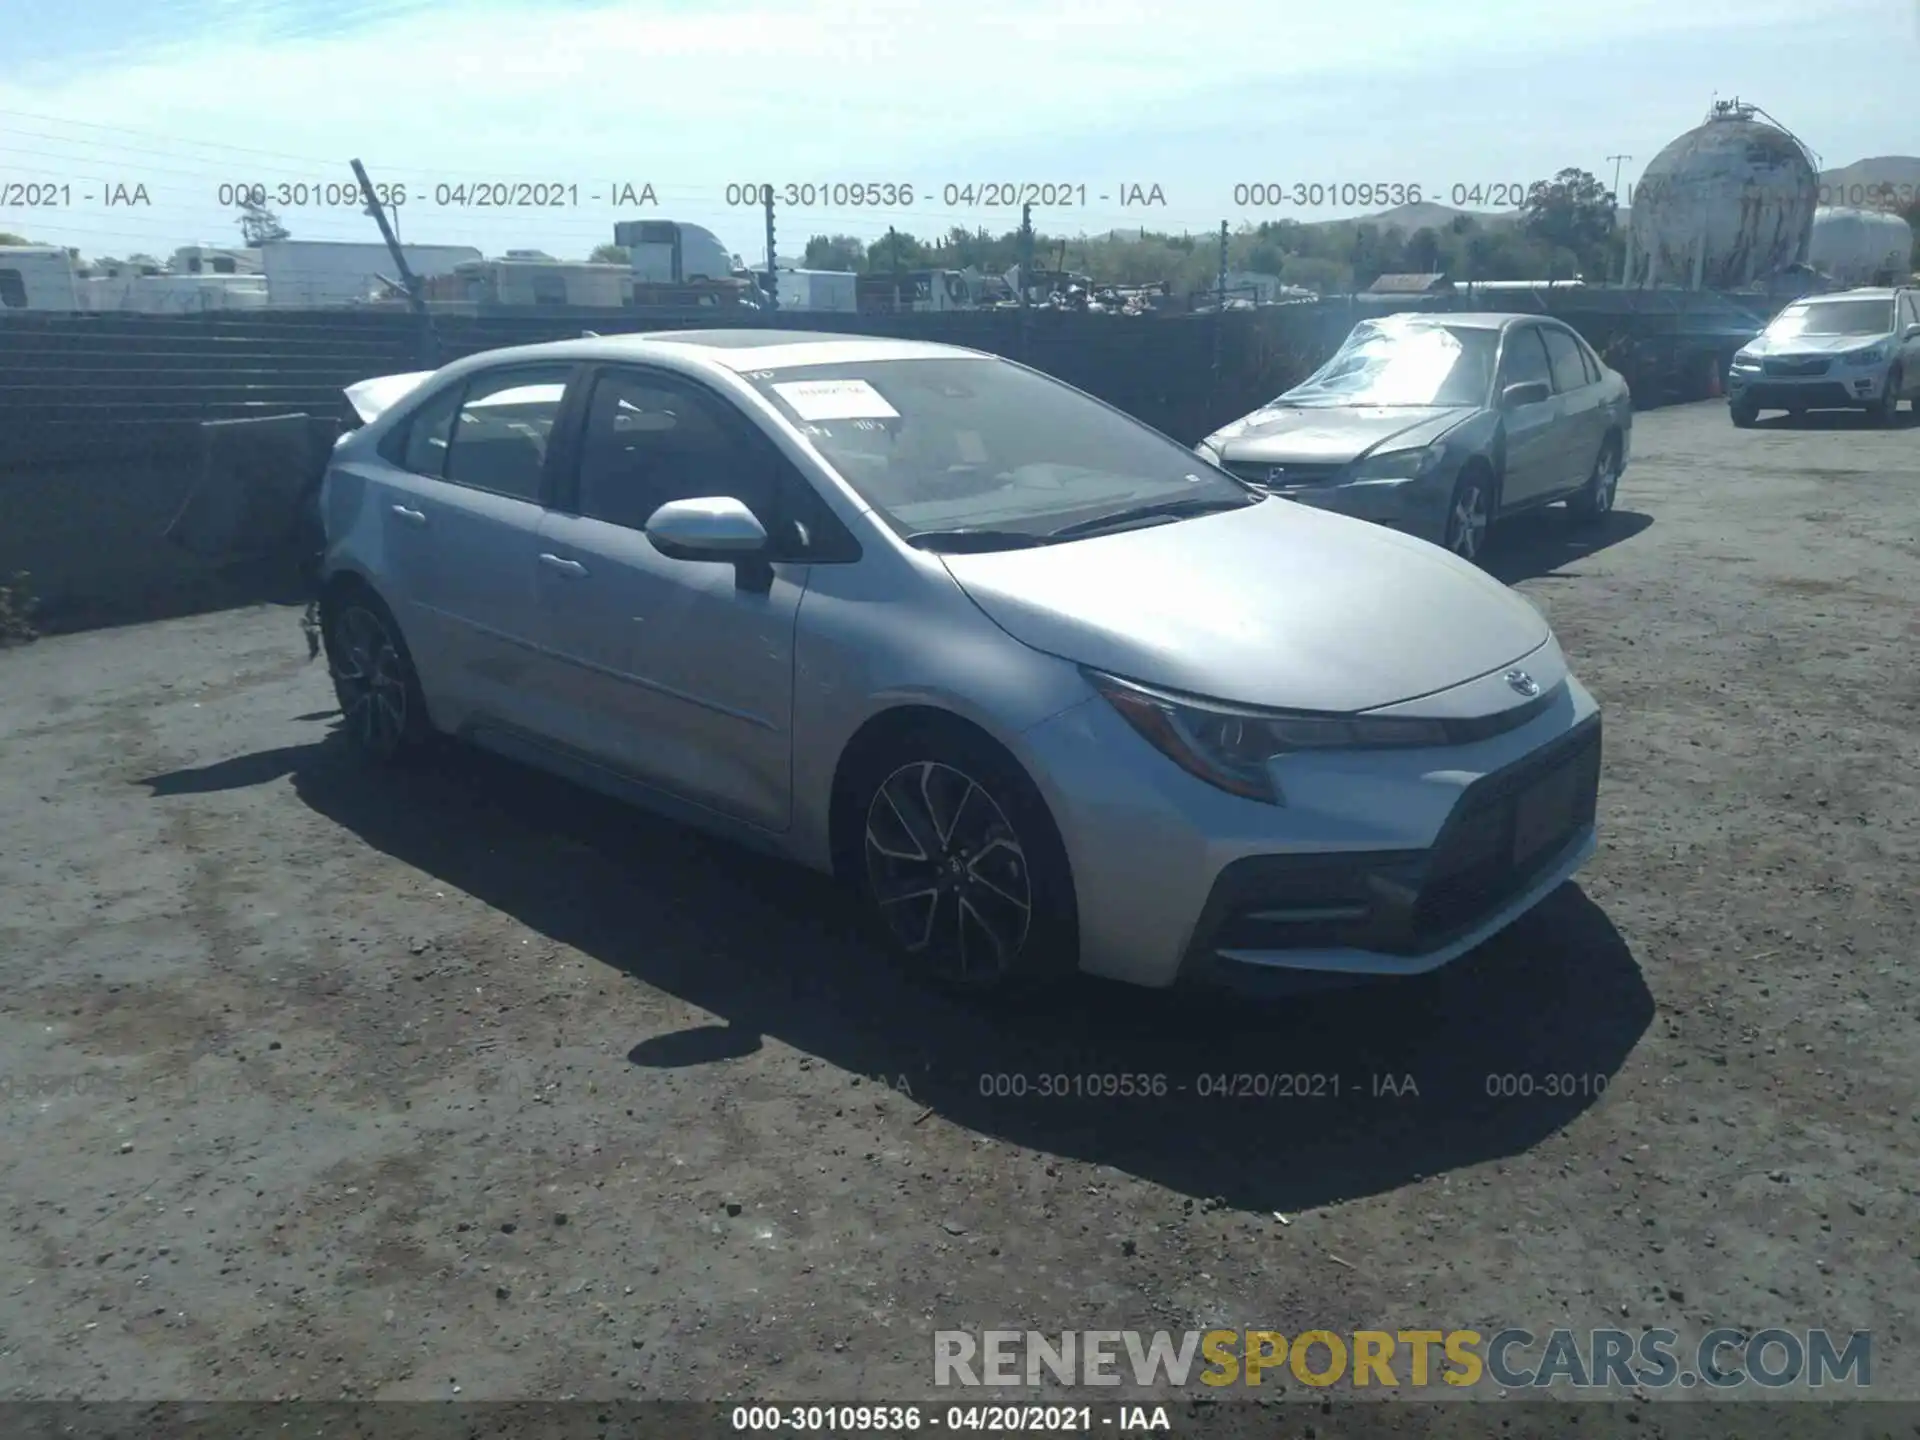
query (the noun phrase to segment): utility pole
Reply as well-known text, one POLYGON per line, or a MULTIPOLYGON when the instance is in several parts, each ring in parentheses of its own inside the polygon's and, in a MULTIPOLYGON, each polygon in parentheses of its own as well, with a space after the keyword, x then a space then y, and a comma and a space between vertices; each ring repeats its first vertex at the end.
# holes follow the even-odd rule
POLYGON ((776 247, 774 196, 773 186, 768 184, 763 186, 762 192, 764 205, 767 263, 767 291, 771 310, 777 312, 779 308, 776 247))
MULTIPOLYGON (((1605 157, 1614 163, 1615 167, 1613 194, 1613 220, 1617 226, 1621 203, 1620 180, 1622 162, 1629 161, 1634 157, 1626 154, 1617 154, 1605 157)), ((1622 286, 1626 285, 1631 266, 1632 243, 1630 238, 1623 248, 1621 270, 1619 282, 1622 286)))
POLYGON ((369 214, 375 221, 394 262, 412 312, 419 323, 418 343, 422 362, 427 368, 437 369, 440 363, 438 338, 426 303, 421 279, 411 271, 394 229, 376 194, 363 164, 357 157, 350 162, 369 214))
POLYGON ((1217 393, 1223 381, 1224 363, 1224 339, 1227 292, 1229 238, 1229 223, 1224 218, 1220 225, 1217 288, 1217 307, 1214 328, 1214 385, 1217 393))
POLYGON ((1620 176, 1622 162, 1629 161, 1634 157, 1627 154, 1616 154, 1604 157, 1608 160, 1613 162, 1615 166, 1613 193, 1615 198, 1614 202, 1617 208, 1620 201, 1620 176))
POLYGON ((1030 202, 1023 204, 1022 219, 1019 235, 1020 253, 1019 271, 1020 283, 1020 326, 1022 359, 1030 356, 1030 297, 1034 243, 1032 220, 1032 206, 1030 202))
POLYGON ((1218 265, 1218 305, 1223 314, 1226 306, 1229 256, 1229 223, 1223 219, 1220 226, 1218 265))

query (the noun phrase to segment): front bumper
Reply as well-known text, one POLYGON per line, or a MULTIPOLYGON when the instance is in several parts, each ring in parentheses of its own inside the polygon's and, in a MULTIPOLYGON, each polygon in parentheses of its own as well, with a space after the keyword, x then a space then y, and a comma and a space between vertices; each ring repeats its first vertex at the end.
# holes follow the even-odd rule
POLYGON ((1448 469, 1412 479, 1350 482, 1274 490, 1274 494, 1293 501, 1392 528, 1435 543, 1444 543, 1449 509, 1457 471, 1448 469))
POLYGON ((1849 408, 1877 403, 1887 383, 1888 370, 1884 367, 1867 370, 1849 370, 1836 363, 1829 365, 1825 374, 1814 376, 1779 376, 1757 371, 1730 370, 1726 390, 1730 402, 1746 402, 1763 409, 1849 408))
POLYGON ((1289 803, 1274 807, 1216 791, 1155 753, 1100 701, 1091 701, 1029 732, 1030 759, 1066 841, 1079 904, 1082 970, 1141 985, 1201 984, 1253 989, 1422 973, 1447 964, 1517 919, 1578 870, 1593 852, 1600 751, 1599 707, 1572 676, 1556 676, 1546 707, 1516 730, 1448 750, 1289 755, 1278 772, 1289 803))

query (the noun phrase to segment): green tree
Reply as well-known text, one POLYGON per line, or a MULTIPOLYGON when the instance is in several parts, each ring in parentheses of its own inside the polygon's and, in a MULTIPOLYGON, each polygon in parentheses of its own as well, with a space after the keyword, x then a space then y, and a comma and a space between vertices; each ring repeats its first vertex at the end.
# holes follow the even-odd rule
POLYGON ((1442 268, 1442 245, 1439 233, 1430 227, 1421 227, 1408 237, 1405 249, 1405 257, 1410 273, 1426 274, 1439 273, 1442 268))
POLYGON ((831 271, 859 271, 866 268, 867 244, 857 237, 845 235, 815 235, 808 240, 803 257, 804 268, 831 271))
POLYGON ((1577 267, 1603 275, 1610 244, 1618 220, 1614 194, 1589 172, 1571 167, 1562 170, 1550 181, 1536 181, 1530 188, 1524 211, 1524 232, 1548 246, 1563 249, 1577 257, 1577 267))
POLYGON ((0 245, 11 246, 27 246, 34 243, 23 236, 9 232, 0 232, 0 245))
POLYGON ((605 243, 595 247, 588 258, 589 263, 624 265, 631 265, 631 255, 627 248, 616 244, 605 243))

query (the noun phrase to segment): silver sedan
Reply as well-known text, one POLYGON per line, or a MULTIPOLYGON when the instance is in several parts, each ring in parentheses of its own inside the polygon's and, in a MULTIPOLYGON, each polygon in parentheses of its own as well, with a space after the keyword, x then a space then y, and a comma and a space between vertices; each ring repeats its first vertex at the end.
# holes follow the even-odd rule
POLYGON ((1393 314, 1359 323, 1331 359, 1300 385, 1206 439, 1199 452, 1236 475, 1288 499, 1402 529, 1474 561, 1496 520, 1540 506, 1564 501, 1583 520, 1597 520, 1611 511, 1631 446, 1632 408, 1627 384, 1567 325, 1539 316, 1466 313, 1393 314))
POLYGON ((858 893, 878 939, 931 977, 970 989, 1014 986, 1078 969, 1148 986, 1228 982, 1259 990, 1313 972, 1400 976, 1441 966, 1515 919, 1573 874, 1594 849, 1600 718, 1538 612, 1458 557, 1388 531, 1272 499, 1110 407, 1027 368, 977 352, 892 340, 735 330, 588 339, 473 356, 434 374, 374 380, 349 392, 368 423, 339 441, 323 484, 322 635, 350 738, 375 760, 399 761, 438 734, 455 735, 840 877, 858 893))

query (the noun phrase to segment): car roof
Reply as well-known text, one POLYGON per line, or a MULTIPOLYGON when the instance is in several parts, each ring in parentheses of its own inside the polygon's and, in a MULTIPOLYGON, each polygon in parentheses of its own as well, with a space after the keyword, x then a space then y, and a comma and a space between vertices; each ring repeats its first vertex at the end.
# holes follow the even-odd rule
POLYGON ((912 359, 994 359, 985 352, 929 342, 868 335, 741 327, 703 330, 673 330, 582 338, 485 351, 457 363, 464 367, 500 363, 651 361, 685 369, 691 363, 713 365, 733 372, 912 359))
POLYGON ((1793 303, 1809 303, 1829 300, 1852 299, 1882 299, 1891 300, 1898 297, 1903 287, 1859 287, 1848 290, 1801 297, 1793 303))
POLYGON ((1426 324, 1473 329, 1502 329, 1516 323, 1545 321, 1555 324, 1564 324, 1555 317, 1536 313, 1424 311, 1396 312, 1390 316, 1375 317, 1380 319, 1391 318, 1426 324))

